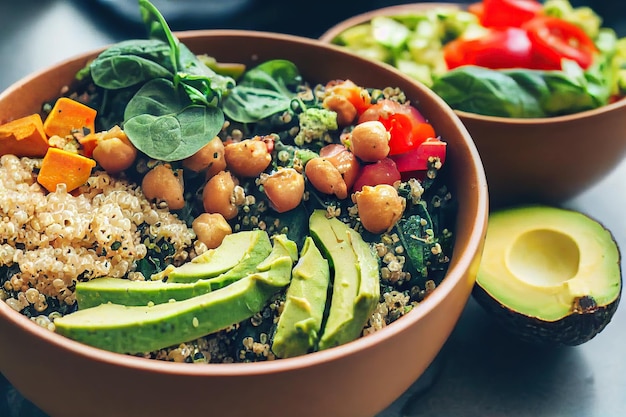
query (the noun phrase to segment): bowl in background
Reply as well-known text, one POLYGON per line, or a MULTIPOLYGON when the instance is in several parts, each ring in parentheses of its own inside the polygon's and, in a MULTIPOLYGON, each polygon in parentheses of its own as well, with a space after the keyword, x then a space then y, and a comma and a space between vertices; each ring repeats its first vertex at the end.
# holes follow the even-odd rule
MULTIPOLYGON (((455 111, 470 133, 482 158, 488 182, 491 208, 529 203, 560 204, 592 186, 613 170, 622 160, 626 154, 626 98, 596 109, 557 117, 525 119, 487 116, 461 111, 455 111)), ((453 3, 411 3, 377 9, 357 15, 338 23, 326 31, 319 39, 330 44, 348 28, 371 21, 375 17, 405 15, 443 7, 459 9, 466 5, 453 3)))
MULTIPOLYGON (((222 62, 240 62, 249 64, 275 58, 288 59, 296 63, 305 79, 316 82, 348 77, 358 84, 371 87, 395 86, 403 89, 448 143, 447 180, 459 204, 453 253, 446 278, 416 310, 378 332, 345 345, 299 357, 259 363, 224 364, 189 364, 158 361, 108 352, 73 341, 39 326, 0 301, 0 372, 28 399, 52 417, 96 417, 209 415, 237 417, 250 416, 370 417, 389 406, 421 375, 438 353, 453 329, 471 293, 482 251, 488 212, 487 186, 480 157, 466 129, 452 110, 429 90, 393 69, 355 56, 338 47, 295 36, 246 31, 214 30, 179 32, 179 39, 196 53, 207 53, 222 62)), ((0 95, 0 122, 40 111, 43 102, 57 97, 63 87, 70 84, 76 72, 101 51, 94 51, 62 62, 21 80, 0 95)))

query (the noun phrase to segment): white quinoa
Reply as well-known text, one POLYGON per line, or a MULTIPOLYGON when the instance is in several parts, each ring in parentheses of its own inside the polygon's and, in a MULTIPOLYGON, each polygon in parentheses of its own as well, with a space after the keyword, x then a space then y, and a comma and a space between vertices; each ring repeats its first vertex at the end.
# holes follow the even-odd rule
MULTIPOLYGON (((181 262, 189 258, 195 238, 193 231, 180 219, 165 208, 158 208, 144 197, 139 186, 110 176, 102 171, 95 171, 86 184, 69 194, 62 183, 55 192, 49 193, 35 181, 41 159, 19 158, 13 155, 5 155, 0 158, 0 267, 20 267, 0 289, 0 298, 17 311, 21 311, 30 306, 37 312, 46 311, 48 300, 55 299, 62 305, 73 305, 75 301, 73 289, 77 280, 86 280, 104 276, 135 279, 144 279, 143 275, 135 271, 138 261, 147 255, 146 234, 140 232, 139 225, 145 225, 152 242, 164 239, 174 248, 173 259, 181 262)), ((38 324, 47 325, 48 321, 39 317, 38 324)))

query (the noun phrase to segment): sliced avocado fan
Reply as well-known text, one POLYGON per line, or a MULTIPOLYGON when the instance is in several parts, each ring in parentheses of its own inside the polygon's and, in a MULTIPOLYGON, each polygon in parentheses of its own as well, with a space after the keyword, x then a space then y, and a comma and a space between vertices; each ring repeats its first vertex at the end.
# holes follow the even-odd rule
POLYGON ((294 256, 297 251, 295 243, 289 240, 283 235, 276 235, 274 239, 272 252, 263 262, 258 265, 257 270, 223 288, 184 300, 153 305, 135 306, 107 303, 77 311, 54 320, 56 332, 67 337, 92 346, 119 353, 134 353, 149 352, 195 339, 210 334, 242 321, 261 311, 273 295, 286 287, 290 282, 294 256))

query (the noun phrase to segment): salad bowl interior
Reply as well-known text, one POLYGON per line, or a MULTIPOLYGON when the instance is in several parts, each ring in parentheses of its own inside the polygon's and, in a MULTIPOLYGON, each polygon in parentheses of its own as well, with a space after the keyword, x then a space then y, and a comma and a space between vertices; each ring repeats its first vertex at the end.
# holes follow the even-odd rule
MULTIPOLYGON (((526 118, 518 117, 491 116, 454 109, 470 133, 481 155, 489 184, 490 204, 492 208, 530 203, 560 204, 591 187, 612 171, 623 159, 626 154, 626 100, 621 99, 593 109, 564 115, 526 118), (602 145, 597 147, 597 141, 601 141, 602 145)), ((320 36, 320 40, 333 44, 341 44, 338 37, 347 30, 368 23, 377 18, 386 17, 414 16, 435 10, 467 10, 467 3, 409 3, 371 10, 339 22, 320 36)))
MULTIPOLYGON (((458 116, 438 97, 428 89, 393 69, 353 55, 338 47, 294 36, 248 31, 213 30, 181 32, 176 34, 194 53, 206 53, 222 62, 244 63, 248 65, 274 58, 289 59, 297 65, 305 79, 318 82, 336 79, 350 79, 359 84, 376 87, 394 86, 403 89, 448 143, 449 152, 445 174, 459 209, 455 219, 454 248, 448 272, 440 285, 414 311, 380 331, 344 345, 298 357, 257 363, 199 365, 158 361, 105 351, 76 342, 39 326, 0 301, 0 372, 27 398, 52 417, 93 416, 164 416, 198 414, 233 416, 309 416, 362 417, 374 415, 389 406, 422 374, 438 353, 451 333, 471 293, 485 237, 488 208, 487 186, 481 159, 471 138, 458 116)), ((25 78, 0 94, 0 121, 5 122, 40 110, 42 103, 57 97, 65 86, 70 85, 76 74, 99 50, 73 58, 25 78)))

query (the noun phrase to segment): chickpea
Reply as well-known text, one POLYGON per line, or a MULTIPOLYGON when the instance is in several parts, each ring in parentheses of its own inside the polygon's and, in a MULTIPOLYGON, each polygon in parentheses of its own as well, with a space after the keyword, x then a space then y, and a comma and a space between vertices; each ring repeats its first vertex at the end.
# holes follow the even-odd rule
POLYGON ((361 191, 356 192, 352 196, 352 200, 356 203, 360 219, 364 228, 370 232, 375 233, 382 233, 391 229, 402 216, 407 203, 404 197, 399 196, 397 191, 393 186, 385 184, 380 184, 375 186, 364 186, 361 191))
POLYGON ((158 164, 145 175, 142 181, 142 189, 146 198, 150 200, 164 201, 170 210, 178 210, 183 208, 185 204, 184 195, 184 188, 182 174, 182 170, 176 170, 175 172, 169 164, 158 164))
POLYGON ((192 228, 195 233, 198 240, 206 245, 208 249, 213 249, 219 246, 227 235, 232 234, 232 228, 222 214, 218 213, 202 213, 192 221, 192 228))
POLYGON ((275 172, 265 179, 263 183, 264 191, 270 202, 272 208, 278 212, 281 213, 291 210, 298 206, 302 200, 305 187, 304 177, 299 172, 292 168, 283 168, 275 172))
POLYGON ((341 127, 350 125, 355 119, 357 115, 357 109, 346 97, 336 94, 332 94, 323 99, 322 106, 337 113, 337 124, 341 127))
POLYGON ((228 169, 238 176, 245 177, 256 177, 268 167, 271 161, 271 156, 265 143, 258 137, 251 139, 246 139, 242 141, 230 143, 225 146, 225 157, 228 169))
POLYGON ((206 178, 207 180, 219 172, 226 169, 226 165, 224 145, 221 139, 216 136, 198 151, 198 152, 182 161, 184 167, 195 172, 201 172, 206 170, 206 178))
POLYGON ((130 141, 119 126, 115 126, 108 131, 99 133, 96 147, 93 150, 92 156, 103 169, 111 174, 116 174, 130 167, 134 162, 137 156, 138 151, 130 141))
POLYGON ((319 157, 315 157, 307 162, 305 166, 305 173, 309 181, 317 191, 327 194, 334 194, 337 198, 342 199, 347 198, 348 194, 348 188, 339 170, 334 166, 332 162, 325 158, 319 157))
POLYGON ((382 123, 376 120, 363 122, 355 126, 349 138, 350 149, 357 157, 366 162, 374 162, 382 159, 388 156, 390 150, 389 141, 391 136, 382 123))
POLYGON ((204 210, 208 213, 219 213, 227 220, 234 218, 238 213, 238 209, 234 202, 234 190, 237 183, 229 171, 221 171, 207 181, 202 194, 204 210))
POLYGON ((335 166, 342 176, 348 189, 351 189, 359 175, 361 166, 356 156, 343 145, 339 144, 330 144, 323 147, 320 151, 320 156, 327 159, 335 166))

